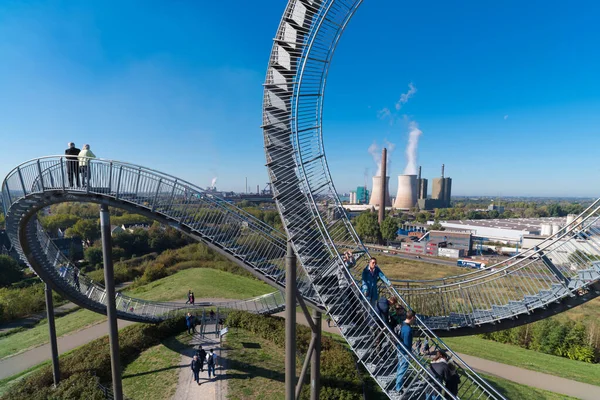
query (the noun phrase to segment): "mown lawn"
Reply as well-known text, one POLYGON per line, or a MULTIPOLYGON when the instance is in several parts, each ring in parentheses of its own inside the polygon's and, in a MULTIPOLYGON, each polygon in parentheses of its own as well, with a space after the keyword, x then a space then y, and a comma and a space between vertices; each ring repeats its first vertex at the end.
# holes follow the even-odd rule
POLYGON ((500 343, 484 339, 474 336, 467 337, 445 338, 443 339, 453 351, 470 355, 505 364, 511 365, 560 377, 594 385, 600 385, 600 364, 591 364, 542 353, 507 344, 500 343))
POLYGON ((169 338, 159 345, 150 348, 144 351, 132 362, 127 365, 123 372, 123 390, 125 395, 132 400, 159 400, 172 398, 176 391, 177 387, 180 368, 181 351, 186 347, 185 343, 190 340, 188 334, 182 334, 175 337, 169 338))
MULTIPOLYGON (((44 321, 32 328, 0 338, 0 359, 17 354, 33 347, 48 343, 49 339, 48 326, 44 321)), ((106 319, 104 315, 87 310, 77 310, 65 316, 56 318, 56 326, 57 336, 62 336, 67 334, 84 328, 88 326, 93 325, 106 319)))
POLYGON ((188 269, 123 293, 134 297, 148 300, 161 301, 186 301, 188 289, 193 291, 196 299, 207 298, 221 298, 244 299, 269 293, 275 290, 270 286, 258 280, 237 275, 222 271, 204 268, 188 269))
POLYGON ((576 400, 575 398, 523 385, 518 384, 498 377, 481 374, 481 376, 487 380, 500 393, 507 399, 540 400, 569 400, 571 399, 576 400))

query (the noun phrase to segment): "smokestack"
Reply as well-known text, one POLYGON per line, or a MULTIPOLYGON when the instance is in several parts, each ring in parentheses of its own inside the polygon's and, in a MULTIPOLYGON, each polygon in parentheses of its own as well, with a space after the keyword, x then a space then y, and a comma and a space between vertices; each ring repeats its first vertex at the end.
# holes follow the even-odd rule
POLYGON ((444 178, 444 176, 445 164, 442 164, 442 166, 441 177, 444 178))
POLYGON ((381 225, 385 217, 385 206, 387 197, 387 179, 383 178, 387 178, 387 149, 383 147, 382 154, 381 168, 380 195, 379 202, 380 206, 379 209, 378 220, 381 225))
POLYGON ((261 193, 260 192, 259 186, 257 183, 257 193, 256 191, 257 195, 261 193))
POLYGON ((394 208, 401 209, 409 209, 415 206, 417 202, 417 175, 398 175, 398 190, 396 198, 394 204, 394 208))
POLYGON ((419 166, 418 171, 418 178, 417 178, 420 182, 421 178, 421 168, 423 167, 419 166))

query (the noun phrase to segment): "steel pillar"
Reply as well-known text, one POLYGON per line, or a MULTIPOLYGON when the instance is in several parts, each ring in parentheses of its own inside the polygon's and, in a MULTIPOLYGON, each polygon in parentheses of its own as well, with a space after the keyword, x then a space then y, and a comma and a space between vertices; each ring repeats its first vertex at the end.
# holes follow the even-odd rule
POLYGON ((109 338, 111 357, 111 365, 114 400, 123 400, 119 346, 116 304, 115 292, 114 273, 112 259, 112 251, 111 234, 110 217, 107 205, 103 204, 100 207, 101 233, 103 254, 105 282, 107 305, 107 313, 109 328, 109 338))
POLYGON ((288 241, 286 259, 286 295, 285 328, 285 400, 295 400, 296 378, 296 259, 291 242, 288 241))
POLYGON ((57 340, 55 324, 52 291, 46 282, 45 287, 45 296, 47 312, 47 317, 49 332, 51 351, 52 364, 54 385, 56 386, 60 383, 60 379, 59 358, 57 344, 57 340))
POLYGON ((378 221, 381 226, 385 217, 385 210, 387 194, 387 149, 383 148, 382 152, 381 167, 381 189, 379 203, 378 217, 378 221))
POLYGON ((314 342, 314 346, 311 358, 311 400, 318 400, 320 391, 320 366, 321 344, 322 317, 322 313, 317 310, 313 310, 313 317, 315 329, 312 332, 312 339, 314 342))

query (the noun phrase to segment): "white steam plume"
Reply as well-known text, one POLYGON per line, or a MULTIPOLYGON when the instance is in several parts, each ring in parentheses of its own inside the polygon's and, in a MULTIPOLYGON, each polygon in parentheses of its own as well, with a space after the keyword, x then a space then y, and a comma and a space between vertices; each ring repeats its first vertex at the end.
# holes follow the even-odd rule
POLYGON ((403 105, 407 103, 410 98, 418 91, 412 82, 407 86, 409 86, 409 90, 405 93, 401 94, 400 99, 395 103, 395 107, 396 111, 399 111, 402 107, 403 105))
POLYGON ((409 135, 408 144, 406 150, 407 165, 404 171, 404 175, 417 175, 417 151, 419 139, 422 133, 422 131, 418 128, 418 124, 414 121, 409 121, 409 135))
POLYGON ((211 183, 211 187, 213 187, 214 188, 216 184, 217 180, 217 177, 213 177, 211 183))

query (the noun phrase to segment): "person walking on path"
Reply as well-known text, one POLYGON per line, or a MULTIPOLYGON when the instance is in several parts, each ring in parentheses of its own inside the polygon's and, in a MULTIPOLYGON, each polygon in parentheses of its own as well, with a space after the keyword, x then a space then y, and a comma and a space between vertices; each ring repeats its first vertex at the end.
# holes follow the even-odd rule
POLYGON ((188 334, 193 334, 194 332, 194 317, 188 312, 185 318, 186 321, 187 331, 188 334))
POLYGON ((190 297, 190 304, 193 305, 194 305, 195 301, 195 297, 193 292, 191 292, 190 297))
POLYGON ((216 361, 217 357, 213 349, 210 349, 209 353, 207 353, 206 358, 207 362, 208 378, 210 381, 211 377, 211 370, 213 378, 216 378, 215 369, 216 361))
POLYGON ((81 176, 82 184, 83 186, 90 185, 90 178, 91 174, 90 167, 90 159, 96 157, 94 153, 90 149, 89 144, 85 144, 82 149, 78 155, 79 167, 81 176))
POLYGON ((75 147, 75 143, 70 142, 67 149, 65 150, 65 154, 67 159, 66 163, 68 180, 70 187, 74 187, 74 181, 77 187, 80 187, 80 180, 78 162, 78 156, 81 150, 75 147))
POLYGON ((406 318, 401 327, 399 337, 403 346, 398 345, 399 354, 398 355, 398 366, 396 380, 395 390, 399 392, 401 391, 403 384, 404 377, 408 369, 410 359, 407 352, 411 352, 413 341, 413 334, 411 325, 414 323, 415 317, 414 311, 408 310, 406 314, 406 318))
POLYGON ((193 373, 194 379, 195 382, 199 385, 200 385, 199 378, 199 374, 201 367, 200 360, 199 360, 197 355, 194 355, 194 356, 191 363, 191 369, 193 373))
POLYGON ((367 265, 363 271, 362 276, 362 289, 363 293, 373 307, 375 307, 378 301, 379 297, 379 293, 377 285, 379 280, 381 280, 388 285, 391 284, 389 280, 383 273, 379 267, 378 267, 376 258, 372 257, 367 265))
POLYGON ((202 345, 199 345, 199 349, 196 352, 196 356, 197 354, 200 365, 200 371, 203 372, 204 372, 204 361, 205 363, 207 353, 206 352, 203 348, 202 345))
POLYGON ((190 304, 191 302, 192 294, 193 294, 190 288, 188 291, 187 298, 187 300, 185 304, 190 304))

